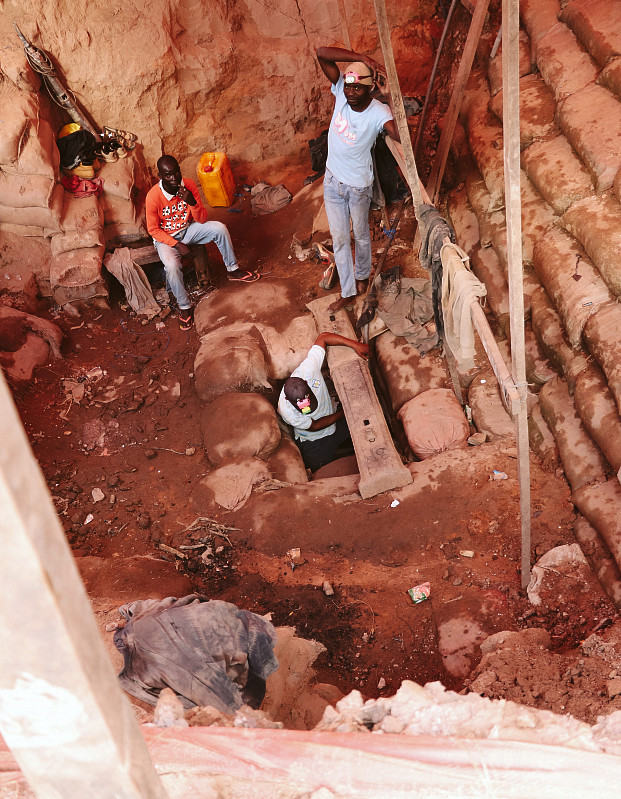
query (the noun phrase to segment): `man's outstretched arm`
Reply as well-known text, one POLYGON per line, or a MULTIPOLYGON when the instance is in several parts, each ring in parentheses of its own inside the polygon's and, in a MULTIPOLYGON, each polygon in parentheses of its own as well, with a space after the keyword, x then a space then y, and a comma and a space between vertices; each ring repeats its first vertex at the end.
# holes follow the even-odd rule
POLYGON ((319 63, 324 73, 334 85, 338 82, 340 75, 340 71, 336 62, 342 62, 351 63, 359 61, 365 64, 372 71, 374 80, 378 73, 386 74, 383 66, 370 57, 347 49, 335 47, 319 47, 316 52, 319 63))
POLYGON ((326 349, 326 345, 335 346, 347 346, 351 348, 360 356, 364 358, 368 358, 369 352, 368 344, 344 337, 337 334, 333 334, 328 332, 322 332, 317 338, 314 344, 326 349))

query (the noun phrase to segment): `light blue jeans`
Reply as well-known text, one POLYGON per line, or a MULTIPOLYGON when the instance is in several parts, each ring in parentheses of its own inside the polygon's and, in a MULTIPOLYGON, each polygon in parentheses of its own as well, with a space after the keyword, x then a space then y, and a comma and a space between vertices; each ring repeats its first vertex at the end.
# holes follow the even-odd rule
MULTIPOLYGON (((186 245, 215 243, 221 254, 227 271, 231 272, 238 268, 237 261, 228 229, 223 223, 216 221, 208 221, 204 223, 191 222, 188 227, 172 237, 186 245)), ((180 310, 186 310, 192 306, 185 288, 182 269, 182 256, 177 249, 164 243, 154 240, 154 245, 160 259, 164 266, 167 284, 174 295, 180 310)))
POLYGON ((369 225, 369 211, 372 195, 372 186, 357 188, 340 182, 326 169, 324 180, 324 201, 331 235, 336 265, 339 276, 342 297, 352 297, 357 294, 355 280, 364 280, 369 277, 371 270, 371 239, 369 225), (350 218, 355 242, 355 266, 352 258, 350 228, 350 218))

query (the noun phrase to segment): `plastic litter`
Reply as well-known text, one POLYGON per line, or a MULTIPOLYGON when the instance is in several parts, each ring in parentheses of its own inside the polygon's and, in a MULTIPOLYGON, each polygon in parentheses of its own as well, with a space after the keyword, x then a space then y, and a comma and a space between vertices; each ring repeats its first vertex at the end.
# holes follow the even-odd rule
POLYGON ((407 592, 410 597, 415 604, 421 603, 430 597, 430 583, 426 582, 408 590, 407 592))
POLYGON ((395 499, 390 503, 390 507, 393 508, 397 507, 400 503, 399 500, 395 499))
POLYGON ((505 473, 501 471, 495 470, 493 470, 493 472, 491 476, 490 475, 490 480, 495 481, 499 481, 508 479, 508 475, 505 473))

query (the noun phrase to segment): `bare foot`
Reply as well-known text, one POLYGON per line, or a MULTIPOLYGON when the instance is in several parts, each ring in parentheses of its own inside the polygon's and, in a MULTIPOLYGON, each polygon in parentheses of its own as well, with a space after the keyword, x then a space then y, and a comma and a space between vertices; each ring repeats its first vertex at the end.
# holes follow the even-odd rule
POLYGON ((328 306, 328 311, 333 312, 338 311, 342 309, 347 305, 352 303, 354 298, 350 297, 340 297, 340 298, 328 306))
POLYGON ((368 278, 363 280, 356 279, 356 285, 357 295, 361 295, 366 294, 368 288, 369 280, 368 278))

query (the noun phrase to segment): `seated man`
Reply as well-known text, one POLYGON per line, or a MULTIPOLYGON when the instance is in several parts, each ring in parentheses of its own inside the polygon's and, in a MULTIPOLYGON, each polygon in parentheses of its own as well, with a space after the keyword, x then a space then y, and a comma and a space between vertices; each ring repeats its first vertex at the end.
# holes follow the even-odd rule
POLYGON ((227 227, 218 221, 207 221, 207 212, 202 203, 194 180, 182 178, 179 165, 175 158, 164 154, 157 162, 157 166, 160 182, 151 188, 146 197, 146 214, 147 230, 153 238, 155 248, 164 266, 168 284, 176 299, 180 310, 180 326, 184 331, 192 327, 192 307, 185 288, 181 264, 181 257, 189 252, 187 245, 208 243, 214 241, 221 253, 227 270, 228 279, 232 281, 252 282, 258 279, 260 275, 239 269, 227 227))
POLYGON ((350 437, 342 408, 336 409, 321 373, 321 369, 325 356, 326 345, 341 345, 350 347, 361 357, 367 358, 369 350, 367 344, 325 332, 320 334, 311 348, 307 357, 285 382, 279 398, 278 411, 285 422, 293 426, 296 441, 299 447, 306 467, 313 472, 335 459, 337 448, 350 437))

